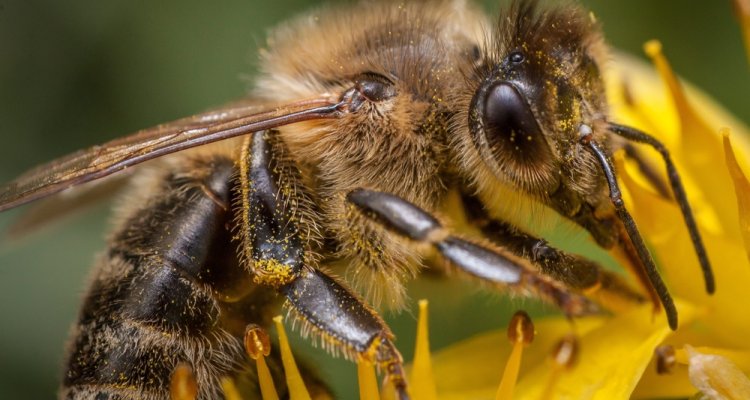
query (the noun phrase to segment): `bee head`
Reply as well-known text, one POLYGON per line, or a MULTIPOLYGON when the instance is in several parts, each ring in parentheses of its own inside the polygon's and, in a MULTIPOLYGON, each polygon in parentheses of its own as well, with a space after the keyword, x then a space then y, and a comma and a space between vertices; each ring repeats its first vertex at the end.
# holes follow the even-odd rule
POLYGON ((587 186, 588 176, 598 172, 584 170, 595 165, 579 158, 576 150, 582 125, 592 126, 604 119, 605 107, 604 89, 599 70, 599 61, 604 53, 597 25, 592 18, 573 5, 543 10, 534 0, 514 2, 501 16, 483 51, 484 55, 468 76, 472 87, 476 88, 469 106, 469 130, 474 145, 487 165, 499 179, 510 183, 531 194, 551 194, 561 187, 587 186))
POLYGON ((608 197, 607 184, 600 164, 581 141, 582 134, 600 144, 606 153, 610 151, 605 90, 600 70, 606 58, 606 51, 598 25, 591 16, 576 5, 540 6, 536 0, 515 0, 501 14, 496 26, 490 30, 473 63, 464 70, 465 84, 456 101, 467 112, 456 116, 456 125, 466 127, 463 133, 456 136, 463 171, 490 203, 502 202, 508 191, 530 197, 588 230, 601 245, 608 246, 615 242, 611 202, 608 197))

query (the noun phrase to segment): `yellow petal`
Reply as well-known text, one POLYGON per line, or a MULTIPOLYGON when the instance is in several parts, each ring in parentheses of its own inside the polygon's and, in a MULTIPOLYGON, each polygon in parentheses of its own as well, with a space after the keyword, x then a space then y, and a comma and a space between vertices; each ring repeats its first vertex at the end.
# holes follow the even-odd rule
POLYGON ((364 359, 360 359, 357 364, 360 400, 377 400, 381 398, 378 391, 378 385, 375 372, 374 365, 370 362, 364 359))
MULTIPOLYGON (((555 387, 556 398, 575 399, 605 399, 610 400, 629 399, 644 370, 652 357, 654 348, 662 342, 671 332, 664 318, 653 316, 651 306, 647 304, 611 319, 600 327, 580 336, 580 355, 576 366, 560 375, 555 387)), ((541 363, 522 378, 517 387, 517 399, 538 399, 545 388, 552 370, 551 366, 541 363)), ((684 302, 676 301, 682 324, 689 324, 694 315, 692 308, 684 302)))
POLYGON ((689 357, 689 373, 690 379, 694 386, 711 398, 736 400, 746 399, 750 398, 750 379, 733 363, 725 357, 717 355, 705 354, 697 351, 691 347, 685 346, 689 357))
MULTIPOLYGON (((629 168, 621 169, 620 177, 628 193, 629 206, 639 227, 651 248, 673 296, 684 298, 694 304, 698 304, 706 309, 706 315, 703 321, 706 330, 714 334, 715 345, 731 347, 741 347, 750 333, 750 318, 737 318, 745 313, 744 305, 736 300, 745 296, 750 278, 750 267, 744 245, 738 234, 730 235, 717 235, 703 230, 702 234, 707 253, 713 265, 717 288, 716 293, 710 296, 705 293, 697 257, 693 251, 688 233, 682 221, 677 205, 658 196, 631 178, 629 168)), ((737 232, 735 219, 733 229, 725 228, 726 233, 737 232)))
MULTIPOLYGON (((726 192, 729 186, 728 176, 721 174, 717 174, 713 168, 716 161, 723 155, 717 132, 718 126, 709 125, 701 113, 697 112, 691 103, 661 50, 661 44, 655 40, 645 44, 646 52, 651 58, 672 96, 680 123, 681 138, 679 142, 681 146, 679 157, 684 170, 701 185, 688 193, 695 193, 693 197, 698 197, 697 192, 703 195, 714 210, 722 210, 729 206, 726 192)), ((736 214, 728 212, 723 214, 725 218, 722 225, 726 227, 736 214)))
POLYGON ((723 140, 725 155, 725 161, 734 185, 738 208, 740 216, 739 221, 740 230, 745 246, 746 251, 748 251, 748 257, 750 257, 750 185, 736 158, 727 132, 723 135, 723 140))
MULTIPOLYGON (((719 356, 731 361, 736 367, 746 372, 750 372, 750 350, 742 350, 708 347, 690 347, 694 353, 695 352, 706 355, 714 355, 719 356)), ((687 348, 684 350, 677 350, 676 355, 678 361, 684 364, 688 364, 690 361, 690 353, 687 348)))
MULTIPOLYGON (((743 166, 750 151, 750 142, 747 127, 720 107, 706 95, 684 83, 678 83, 662 56, 658 52, 658 58, 663 61, 665 78, 674 92, 664 90, 664 85, 652 69, 628 56, 618 55, 616 62, 617 69, 609 70, 607 76, 607 89, 613 112, 612 119, 617 122, 632 125, 653 135, 662 141, 672 153, 701 228, 720 235, 723 226, 728 226, 738 219, 728 174, 717 173, 713 164, 724 156, 717 131, 719 126, 727 126, 737 133, 735 149, 743 166)), ((639 146, 655 166, 661 166, 662 162, 658 155, 646 146, 639 146)))
POLYGON ((625 158, 623 152, 617 152, 614 156, 615 164, 619 179, 622 183, 621 187, 626 206, 631 212, 641 233, 647 238, 648 243, 652 245, 663 242, 674 235, 676 230, 685 229, 682 223, 682 218, 678 208, 673 206, 661 196, 651 190, 650 185, 641 179, 638 179, 640 174, 635 166, 625 158), (659 204, 661 207, 651 207, 647 204, 659 204))
MULTIPOLYGON (((657 374, 653 362, 647 368, 633 395, 634 399, 675 398, 686 398, 692 396, 696 390, 695 386, 690 382, 688 369, 689 357, 685 350, 677 350, 676 355, 678 363, 674 367, 671 373, 664 375, 657 374)), ((740 350, 709 347, 694 347, 695 351, 705 354, 720 356, 730 361, 745 374, 750 373, 750 350, 740 350)), ((680 344, 674 346, 683 346, 690 342, 710 341, 710 337, 700 336, 686 342, 680 333, 667 341, 680 344)))
MULTIPOLYGON (((511 351, 511 345, 507 339, 507 330, 501 330, 478 335, 433 354, 433 371, 440 399, 481 399, 494 400, 501 377, 500 373, 503 369, 511 351)), ((519 376, 523 379, 525 373, 548 358, 550 350, 558 339, 573 329, 570 322, 566 319, 550 317, 535 320, 536 335, 532 344, 525 348, 519 376)), ((575 320, 574 327, 577 334, 584 334, 602 325, 607 320, 598 316, 575 320)))

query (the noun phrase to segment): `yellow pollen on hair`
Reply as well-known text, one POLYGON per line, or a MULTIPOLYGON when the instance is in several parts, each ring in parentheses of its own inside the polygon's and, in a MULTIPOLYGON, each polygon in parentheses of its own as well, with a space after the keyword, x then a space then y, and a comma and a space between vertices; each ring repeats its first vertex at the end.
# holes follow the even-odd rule
POLYGON ((295 276, 292 272, 290 267, 272 259, 267 259, 265 260, 258 260, 254 262, 254 266, 255 274, 253 279, 256 284, 274 287, 279 287, 287 284, 294 280, 295 276))

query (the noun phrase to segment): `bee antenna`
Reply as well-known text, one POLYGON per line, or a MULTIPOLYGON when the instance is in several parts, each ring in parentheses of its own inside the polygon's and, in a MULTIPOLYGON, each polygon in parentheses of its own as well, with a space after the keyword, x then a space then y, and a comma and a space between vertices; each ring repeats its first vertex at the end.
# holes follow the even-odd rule
POLYGON ((611 132, 630 141, 648 145, 657 150, 662 157, 665 164, 670 185, 675 199, 679 206, 689 233, 692 243, 700 264, 704 277, 706 292, 712 295, 715 291, 715 281, 711 265, 709 260, 693 214, 684 189, 681 179, 666 147, 659 141, 650 135, 631 127, 609 123, 609 128, 611 132))
POLYGON ((670 328, 676 330, 678 323, 677 311, 673 300, 665 284, 656 268, 653 258, 649 252, 631 215, 625 207, 613 167, 610 160, 600 146, 593 139, 593 133, 590 127, 584 124, 581 128, 580 142, 590 150, 598 160, 609 186, 609 197, 615 207, 618 217, 622 223, 636 251, 651 284, 655 290, 665 310, 670 328))

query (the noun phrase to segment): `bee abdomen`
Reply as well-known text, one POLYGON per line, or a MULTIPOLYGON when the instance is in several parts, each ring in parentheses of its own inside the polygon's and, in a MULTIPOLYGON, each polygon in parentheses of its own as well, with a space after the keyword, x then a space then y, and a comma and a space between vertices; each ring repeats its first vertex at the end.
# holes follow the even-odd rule
POLYGON ((250 287, 240 299, 242 304, 267 301, 261 297, 249 296, 252 284, 238 277, 245 275, 239 265, 229 233, 231 181, 234 171, 231 159, 195 160, 180 167, 191 174, 176 170, 162 177, 158 187, 140 207, 126 215, 96 270, 78 322, 73 331, 61 397, 73 399, 93 398, 100 399, 168 399, 171 376, 178 363, 187 363, 193 370, 202 398, 221 398, 220 379, 225 376, 238 377, 247 367, 243 347, 235 326, 249 323, 266 324, 259 312, 238 314, 222 300, 233 296, 222 294, 230 292, 237 297, 229 282, 250 287))

